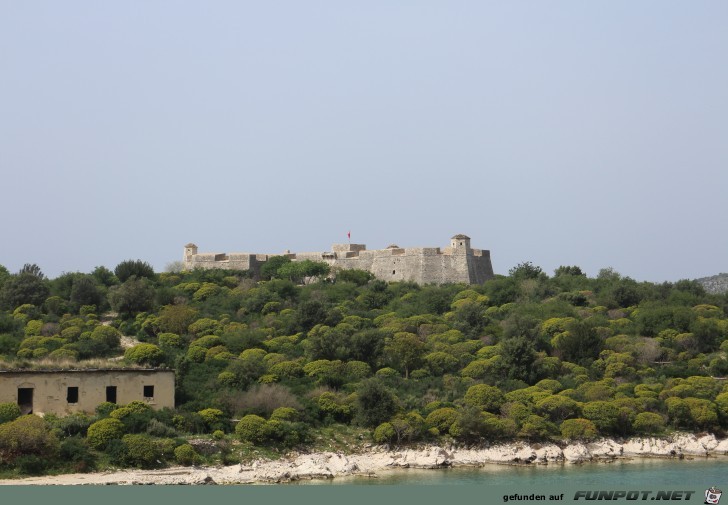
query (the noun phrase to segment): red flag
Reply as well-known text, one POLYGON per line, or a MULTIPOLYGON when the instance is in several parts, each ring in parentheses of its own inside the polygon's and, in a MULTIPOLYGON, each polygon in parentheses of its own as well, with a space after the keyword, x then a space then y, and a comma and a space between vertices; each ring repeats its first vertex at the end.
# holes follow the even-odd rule
POLYGON ((349 230, 347 234, 349 241, 351 237, 351 233, 349 230))

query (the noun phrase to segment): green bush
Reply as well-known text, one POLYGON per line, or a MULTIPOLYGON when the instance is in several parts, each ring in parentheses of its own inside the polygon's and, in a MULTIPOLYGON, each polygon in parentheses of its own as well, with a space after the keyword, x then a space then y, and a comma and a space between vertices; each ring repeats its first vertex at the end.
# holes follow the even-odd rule
POLYGON ((49 428, 44 420, 34 415, 26 415, 0 426, 0 461, 12 462, 18 457, 31 455, 50 460, 54 459, 57 455, 59 450, 59 441, 49 428))
POLYGON ((190 444, 183 444, 174 449, 174 454, 176 461, 180 464, 184 466, 189 466, 198 463, 201 459, 199 455, 195 450, 190 444))
POLYGON ((104 418, 109 416, 112 412, 118 408, 117 404, 109 402, 103 402, 96 407, 95 411, 98 417, 104 418))
POLYGON ((451 427, 458 419, 458 413, 454 408, 448 407, 440 408, 433 411, 425 418, 426 425, 430 428, 436 428, 439 433, 443 434, 448 433, 451 427))
POLYGON ((250 414, 243 417, 237 424, 235 428, 235 433, 239 436, 241 440, 254 443, 263 441, 263 428, 266 424, 266 420, 258 415, 250 414))
POLYGON ((477 384, 469 388, 464 397, 464 401, 466 405, 473 406, 493 413, 498 412, 505 401, 502 391, 496 387, 483 384, 477 384))
POLYGON ((379 444, 386 444, 391 442, 395 438, 396 434, 394 428, 392 424, 388 422, 384 422, 377 427, 374 432, 373 437, 374 441, 379 444))
POLYGON ((61 460, 70 464, 74 472, 85 472, 92 471, 95 467, 96 461, 94 456, 89 449, 86 439, 76 436, 72 436, 62 441, 60 445, 60 456, 61 460))
POLYGON ((152 438, 145 434, 127 434, 122 437, 122 441, 126 448, 125 459, 128 465, 144 468, 151 468, 158 465, 158 461, 161 457, 161 450, 152 438))
POLYGON ((87 439, 90 445, 94 448, 102 450, 105 449, 112 440, 120 439, 123 437, 125 429, 124 425, 119 419, 111 418, 105 418, 94 423, 88 428, 87 439))
POLYGON ((665 423, 664 419, 661 415, 651 412, 642 412, 637 415, 633 423, 633 428, 637 433, 650 434, 654 434, 661 433, 665 428, 665 423))
POLYGON ((136 364, 154 366, 160 365, 164 360, 164 352, 156 345, 148 343, 142 343, 125 350, 124 356, 125 360, 136 364))
POLYGON ((290 421, 297 421, 300 416, 299 412, 295 409, 290 407, 279 407, 273 411, 270 417, 271 420, 290 421))
POLYGON ((208 408, 200 411, 198 413, 203 420, 209 433, 217 430, 225 430, 227 427, 225 416, 221 410, 212 408, 208 408))
POLYGON ((14 420, 20 417, 21 413, 19 406, 15 403, 0 403, 0 424, 9 422, 14 420))
POLYGON ((560 427, 561 435, 564 439, 573 440, 591 440, 597 437, 598 433, 597 428, 591 420, 580 418, 568 419, 562 422, 560 427))

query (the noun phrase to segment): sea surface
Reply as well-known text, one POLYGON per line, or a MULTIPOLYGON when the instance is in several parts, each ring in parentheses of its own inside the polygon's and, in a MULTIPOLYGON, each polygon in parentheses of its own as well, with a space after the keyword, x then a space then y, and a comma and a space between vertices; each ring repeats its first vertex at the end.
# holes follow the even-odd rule
POLYGON ((447 485, 489 486, 524 490, 566 486, 570 488, 601 489, 675 489, 691 487, 701 492, 712 486, 728 490, 728 457, 677 460, 651 459, 641 458, 637 459, 578 464, 555 464, 526 466, 488 465, 477 468, 456 468, 429 470, 403 469, 378 472, 376 477, 363 477, 359 476, 311 481, 300 481, 295 484, 304 485, 447 485))

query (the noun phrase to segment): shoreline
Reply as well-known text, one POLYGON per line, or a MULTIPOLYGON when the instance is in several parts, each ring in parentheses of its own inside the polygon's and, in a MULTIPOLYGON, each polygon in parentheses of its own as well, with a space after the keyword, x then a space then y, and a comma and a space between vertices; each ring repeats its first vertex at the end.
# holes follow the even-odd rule
POLYGON ((660 438, 650 437, 632 438, 622 441, 606 438, 587 443, 572 443, 562 447, 552 442, 544 443, 511 442, 479 447, 456 447, 432 445, 390 449, 383 446, 376 446, 363 452, 350 454, 323 452, 302 454, 292 453, 279 460, 260 460, 228 466, 208 467, 186 467, 178 466, 155 470, 132 469, 92 473, 68 474, 0 480, 0 485, 201 485, 270 484, 309 480, 355 477, 375 477, 380 473, 401 469, 439 469, 453 467, 482 467, 490 464, 527 466, 567 465, 644 458, 666 459, 703 458, 728 455, 728 439, 718 440, 714 435, 676 434, 660 438))

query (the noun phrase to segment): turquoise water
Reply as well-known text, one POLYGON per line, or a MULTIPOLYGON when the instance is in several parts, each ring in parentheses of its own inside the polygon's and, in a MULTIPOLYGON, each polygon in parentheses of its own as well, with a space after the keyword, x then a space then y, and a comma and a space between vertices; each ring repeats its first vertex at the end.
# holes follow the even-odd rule
POLYGON ((728 488, 728 458, 701 459, 686 460, 640 459, 607 463, 565 464, 556 464, 541 466, 516 466, 490 465, 480 468, 461 468, 430 470, 404 469, 377 473, 377 478, 359 477, 340 478, 318 481, 301 481, 296 484, 342 485, 466 485, 507 487, 517 489, 536 489, 546 486, 564 486, 594 489, 621 488, 637 489, 678 488, 688 486, 702 490, 712 486, 728 488))

